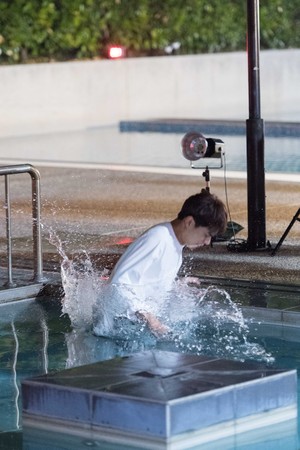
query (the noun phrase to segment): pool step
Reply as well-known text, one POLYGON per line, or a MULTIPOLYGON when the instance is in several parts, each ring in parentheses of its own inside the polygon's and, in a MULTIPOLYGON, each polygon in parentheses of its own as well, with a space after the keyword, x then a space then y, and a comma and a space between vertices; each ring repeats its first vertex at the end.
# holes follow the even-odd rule
POLYGON ((9 288, 0 290, 0 304, 10 302, 27 298, 37 297, 41 291, 43 289, 44 285, 43 283, 35 283, 37 284, 32 284, 16 287, 9 288))

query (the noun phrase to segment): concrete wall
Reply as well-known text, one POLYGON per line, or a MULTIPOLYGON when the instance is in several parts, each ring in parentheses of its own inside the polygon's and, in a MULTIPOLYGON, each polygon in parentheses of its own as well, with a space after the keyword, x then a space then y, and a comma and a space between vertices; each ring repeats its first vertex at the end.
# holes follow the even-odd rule
MULTIPOLYGON (((245 52, 236 53, 157 57, 151 58, 135 58, 116 61, 106 60, 9 66, 0 66, 0 137, 23 135, 88 128, 117 123, 122 120, 161 118, 238 119, 245 120, 248 116, 248 91, 247 56, 245 52)), ((294 50, 266 51, 261 52, 260 60, 262 117, 267 120, 300 121, 300 93, 299 84, 300 62, 300 49, 294 50)))

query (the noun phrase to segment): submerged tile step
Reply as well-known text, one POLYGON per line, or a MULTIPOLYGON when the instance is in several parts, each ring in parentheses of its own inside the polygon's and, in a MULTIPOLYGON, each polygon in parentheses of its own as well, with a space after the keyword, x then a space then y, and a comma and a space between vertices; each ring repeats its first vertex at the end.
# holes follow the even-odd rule
POLYGON ((28 298, 37 297, 40 293, 43 287, 43 283, 34 283, 30 284, 24 284, 21 286, 10 288, 5 289, 3 288, 0 289, 0 304, 5 303, 12 302, 18 300, 22 300, 26 298, 28 298))
POLYGON ((153 350, 65 370, 24 380, 22 385, 24 423, 26 427, 26 418, 37 424, 46 421, 52 421, 63 424, 74 424, 78 427, 120 432, 152 438, 168 440, 183 434, 199 431, 220 424, 233 423, 258 415, 276 413, 281 409, 288 412, 295 418, 297 397, 297 379, 295 370, 274 369, 255 362, 244 362, 162 351, 153 350))

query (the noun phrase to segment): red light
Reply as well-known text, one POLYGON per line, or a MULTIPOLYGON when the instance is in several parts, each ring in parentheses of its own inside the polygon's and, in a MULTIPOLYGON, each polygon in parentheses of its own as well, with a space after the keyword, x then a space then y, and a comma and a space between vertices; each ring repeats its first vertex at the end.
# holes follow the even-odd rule
POLYGON ((117 59, 123 57, 125 53, 124 50, 124 48, 119 46, 114 46, 109 48, 109 58, 113 59, 117 59))
POLYGON ((133 238, 127 237, 123 237, 125 238, 122 238, 117 241, 116 240, 116 245, 127 245, 132 243, 133 242, 133 238))

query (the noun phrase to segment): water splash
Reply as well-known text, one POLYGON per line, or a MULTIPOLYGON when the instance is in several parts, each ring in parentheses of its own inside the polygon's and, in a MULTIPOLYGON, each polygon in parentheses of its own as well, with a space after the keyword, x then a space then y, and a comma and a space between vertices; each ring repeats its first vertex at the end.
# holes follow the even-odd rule
MULTIPOLYGON (((275 360, 261 345, 249 341, 249 329, 245 321, 241 310, 226 291, 214 286, 206 288, 195 285, 191 285, 183 278, 175 284, 173 289, 165 298, 147 299, 159 319, 170 329, 170 333, 160 337, 153 334, 145 322, 133 319, 124 313, 126 309, 126 299, 117 295, 105 279, 107 272, 96 270, 87 252, 83 250, 80 255, 70 259, 64 250, 62 242, 53 230, 49 229, 49 242, 56 247, 61 257, 61 272, 62 282, 65 294, 62 311, 70 317, 74 332, 69 338, 72 348, 80 343, 77 358, 83 359, 79 356, 80 351, 84 355, 80 348, 88 342, 89 354, 93 353, 91 347, 99 360, 103 359, 102 354, 106 347, 110 349, 110 357, 125 354, 140 348, 157 348, 201 355, 205 354, 225 358, 232 358, 242 360, 251 359, 271 363, 275 360), (110 337, 110 344, 103 338, 96 338, 93 334, 110 337)), ((74 348, 69 363, 70 367, 76 360, 74 348)))
MULTIPOLYGON (((98 272, 94 268, 91 260, 88 254, 85 250, 80 254, 70 259, 64 250, 63 243, 57 234, 52 228, 48 228, 48 239, 49 243, 55 246, 61 258, 61 275, 64 292, 64 297, 62 307, 62 313, 68 315, 74 328, 79 329, 91 329, 93 317, 93 309, 100 291, 103 280, 98 272)), ((101 274, 104 275, 105 271, 101 274)))
POLYGON ((241 360, 252 359, 269 363, 273 363, 274 359, 271 354, 267 353, 263 347, 256 343, 249 342, 249 328, 243 316, 242 311, 225 290, 212 286, 204 289, 180 283, 169 296, 168 303, 165 307, 164 319, 172 330, 172 343, 176 349, 186 353, 211 355, 223 358, 230 358, 241 360))

